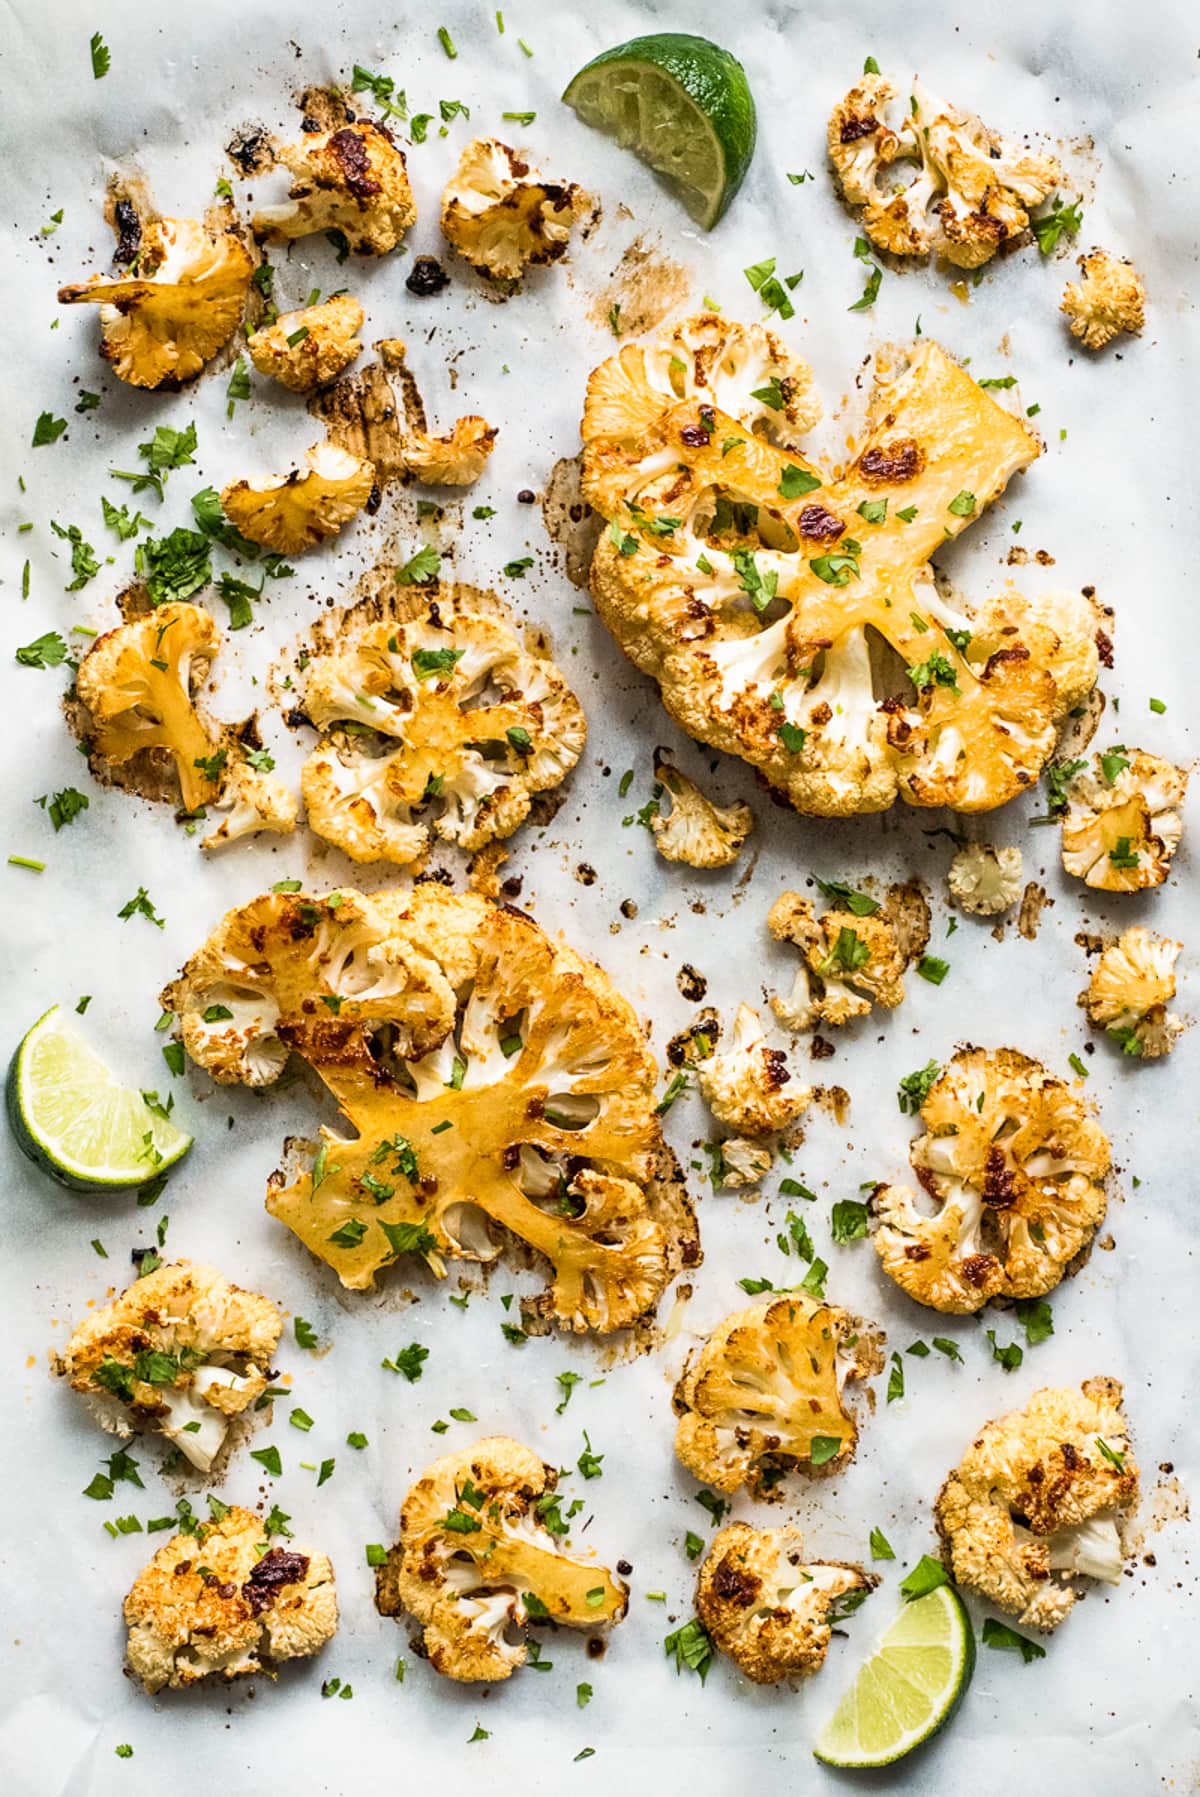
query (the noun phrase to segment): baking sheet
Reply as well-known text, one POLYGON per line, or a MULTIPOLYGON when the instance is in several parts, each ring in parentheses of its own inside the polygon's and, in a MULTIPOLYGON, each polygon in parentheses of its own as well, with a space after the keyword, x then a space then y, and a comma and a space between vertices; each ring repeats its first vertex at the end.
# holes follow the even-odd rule
MULTIPOLYGON (((741 268, 768 255, 805 274, 785 337, 811 359, 830 410, 848 399, 872 346, 921 326, 983 373, 1015 372, 1046 436, 1046 454, 954 551, 953 572, 977 598, 1003 577, 1012 537, 1055 558, 1017 571, 1021 585, 1092 584, 1117 613, 1114 736, 1186 759, 1196 638, 1188 579, 1197 526, 1189 385, 1197 366, 1194 16, 1179 3, 1087 9, 1012 0, 964 8, 751 4, 512 6, 501 38, 489 9, 447 0, 432 13, 377 5, 180 7, 28 0, 4 10, 2 142, 9 174, 3 574, 6 851, 45 859, 44 875, 3 866, 4 1054, 43 1008, 91 993, 90 1035, 131 1079, 173 1089, 199 1143, 155 1209, 59 1193, 4 1138, 6 1475, 0 1483, 6 1670, 0 1698, 0 1789, 25 1797, 382 1790, 409 1783, 712 1793, 850 1784, 810 1760, 810 1739, 894 1606, 896 1582, 931 1542, 930 1499, 977 1424, 1051 1383, 1107 1371, 1124 1379, 1145 1482, 1146 1563, 1087 1599, 1033 1666, 983 1650, 967 1704, 945 1736, 876 1786, 942 1795, 979 1785, 1120 1793, 1200 1789, 1195 1546, 1160 1465, 1196 1487, 1194 1032, 1167 1065, 1137 1067, 1090 1043, 1074 999, 1086 976, 1075 933, 1142 919, 1187 941, 1194 863, 1185 842, 1170 887, 1149 899, 1107 904, 1059 877, 1056 832, 1026 828, 1033 800, 984 824, 993 840, 1018 842, 1052 899, 1035 944, 965 918, 946 946, 942 878, 952 849, 927 813, 819 823, 774 808, 740 763, 722 761, 712 784, 757 811, 753 874, 698 875, 656 861, 648 834, 620 819, 649 795, 656 742, 698 774, 711 759, 680 736, 567 580, 537 511, 514 501, 575 452, 585 373, 613 344, 604 322, 614 268, 636 239, 737 316, 759 315, 741 268), (908 1395, 865 1419, 857 1461, 834 1483, 795 1482, 762 1521, 799 1520, 816 1555, 863 1558, 871 1526, 884 1529, 898 1556, 817 1679, 801 1691, 754 1689, 721 1662, 702 1686, 666 1661, 661 1638, 693 1609, 683 1532, 709 1526, 672 1454, 671 1384, 688 1344, 739 1301, 738 1277, 788 1275, 773 1241, 789 1200, 713 1195, 694 1171, 706 1257, 682 1335, 663 1353, 618 1365, 602 1347, 558 1339, 506 1344, 499 1296, 534 1282, 501 1269, 462 1312, 417 1278, 351 1297, 262 1208, 281 1138, 316 1114, 304 1084, 257 1096, 168 1079, 153 1030, 157 991, 225 910, 281 877, 382 886, 306 837, 241 846, 212 862, 157 808, 88 781, 59 717, 60 674, 15 666, 12 649, 47 629, 110 625, 128 547, 81 593, 68 595, 53 517, 112 553, 98 501, 155 423, 198 424, 197 467, 172 474, 155 522, 186 523, 192 490, 289 464, 316 434, 299 403, 262 384, 227 424, 221 374, 174 398, 135 393, 105 375, 91 309, 57 310, 56 286, 108 263, 101 188, 108 168, 139 158, 165 211, 196 214, 229 169, 221 148, 247 119, 287 132, 301 86, 348 75, 354 61, 394 76, 415 112, 461 98, 472 110, 409 154, 421 216, 404 258, 340 268, 321 238, 273 254, 284 303, 348 282, 369 310, 364 339, 400 334, 438 425, 477 409, 502 431, 487 477, 447 519, 456 575, 495 586, 551 634, 588 710, 590 743, 556 819, 511 845, 524 904, 606 965, 651 1024, 657 1050, 695 1014, 676 984, 683 963, 698 968, 723 1015, 784 976, 762 926, 771 899, 804 877, 923 876, 935 892, 934 944, 953 964, 940 989, 914 979, 900 1011, 842 1036, 820 1075, 852 1094, 844 1123, 816 1109, 792 1173, 819 1195, 805 1210, 835 1300, 877 1319, 900 1350, 934 1323, 883 1280, 869 1246, 830 1248, 829 1206, 868 1179, 901 1173, 910 1129, 892 1097, 899 1076, 964 1039, 1017 1044, 1059 1069, 1081 1052, 1121 1171, 1108 1225, 1115 1243, 1053 1297, 1055 1334, 1010 1375, 989 1360, 981 1322, 940 1318, 966 1363, 907 1359, 908 1395), (336 1563, 343 1623, 325 1654, 270 1683, 147 1699, 122 1676, 121 1598, 157 1540, 104 1533, 105 1516, 164 1514, 176 1501, 153 1445, 136 1451, 145 1485, 99 1505, 79 1495, 111 1447, 47 1370, 70 1325, 120 1282, 166 1212, 169 1251, 209 1261, 314 1324, 327 1354, 283 1345, 278 1359, 315 1428, 301 1437, 276 1407, 279 1480, 238 1456, 220 1493, 228 1501, 280 1503, 336 1563), (824 118, 870 53, 902 80, 913 70, 996 125, 1060 138, 1088 201, 1082 238, 1134 256, 1150 286, 1146 337, 1095 360, 1072 354, 1054 309, 1069 264, 1026 251, 991 268, 962 304, 932 270, 885 276, 874 311, 850 312, 864 275, 823 168, 824 118), (394 1539, 397 1507, 414 1473, 476 1431, 429 1432, 454 1404, 572 1469, 586 1428, 604 1476, 564 1484, 587 1503, 587 1543, 634 1566, 630 1614, 596 1662, 568 1632, 546 1641, 547 1674, 526 1670, 490 1692, 442 1682, 375 1611, 363 1544, 394 1539), (580 126, 555 96, 587 56, 638 31, 678 26, 711 34, 744 60, 759 105, 760 144, 746 188, 720 230, 703 238, 637 164, 580 126), (437 199, 462 142, 492 130, 528 144, 543 167, 596 191, 604 217, 567 272, 552 269, 506 305, 491 305, 464 279, 435 301, 413 300, 402 284, 412 253, 438 251, 437 199), (57 838, 33 798, 71 782, 89 792, 90 811, 57 838), (431 1349, 419 1384, 397 1380, 379 1361, 414 1339, 431 1349), (32 421, 45 408, 70 420, 62 442, 30 451, 32 421), (145 885, 166 927, 115 913, 145 885), (112 49, 111 73, 93 81, 87 39, 98 29, 112 49), (337 1472, 321 1490, 298 1462, 332 1456, 337 1472), (584 1375, 561 1417, 557 1373, 584 1375), (101 410, 75 415, 78 388, 103 391, 101 410), (351 1702, 319 1696, 330 1675, 353 1685, 351 1702), (536 561, 523 583, 498 570, 526 553, 536 561)), ((231 718, 259 698, 273 657, 368 564, 420 541, 411 491, 280 583, 218 663, 215 710, 231 718)), ((711 1125, 688 1097, 666 1119, 686 1166, 711 1125)), ((263 726, 282 770, 296 770, 300 747, 269 708, 263 726)), ((1192 945, 1181 959, 1183 1010, 1195 1005, 1192 945)))

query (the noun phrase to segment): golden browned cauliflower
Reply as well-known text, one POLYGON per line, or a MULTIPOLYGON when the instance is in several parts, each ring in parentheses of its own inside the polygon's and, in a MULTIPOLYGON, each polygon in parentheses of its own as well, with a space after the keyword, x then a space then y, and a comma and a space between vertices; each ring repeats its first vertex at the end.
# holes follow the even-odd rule
POLYGON ((225 1444, 231 1421, 265 1391, 283 1323, 279 1312, 269 1300, 231 1284, 211 1267, 183 1261, 157 1267, 111 1302, 94 1311, 74 1331, 56 1366, 75 1389, 93 1397, 100 1421, 121 1435, 143 1425, 167 1436, 194 1466, 207 1473, 225 1444))
POLYGON ((761 1140, 756 1141, 738 1136, 724 1138, 718 1145, 718 1155, 713 1174, 714 1182, 725 1188, 739 1190, 759 1184, 770 1171, 775 1158, 773 1145, 761 1140))
POLYGON ((338 534, 344 524, 365 506, 376 482, 373 465, 328 441, 306 451, 306 470, 296 469, 283 478, 256 485, 245 479, 226 486, 221 493, 221 505, 230 522, 250 541, 283 554, 298 554, 338 534))
POLYGON ((1145 285, 1138 271, 1129 260, 1117 257, 1105 250, 1096 248, 1077 259, 1081 274, 1080 283, 1066 283, 1059 308, 1070 319, 1069 332, 1091 350, 1101 349, 1122 333, 1140 334, 1145 324, 1145 285))
POLYGON ((431 434, 417 383, 405 360, 405 345, 398 340, 383 340, 375 345, 382 360, 340 380, 310 401, 310 410, 324 422, 330 441, 372 464, 379 484, 409 475, 430 485, 464 486, 475 482, 485 470, 499 432, 479 415, 464 415, 447 434, 431 434))
POLYGON ((260 833, 287 834, 295 829, 299 812, 298 799, 281 781, 243 759, 237 758, 228 762, 223 772, 221 790, 212 808, 224 814, 218 825, 203 838, 201 846, 209 851, 223 847, 248 835, 260 833))
POLYGON ((833 109, 828 126, 828 154, 845 199, 861 210, 862 228, 879 249, 901 256, 927 256, 931 250, 960 268, 977 268, 1028 227, 1030 210, 1050 197, 1061 179, 1061 168, 1052 156, 1038 154, 991 131, 975 114, 963 112, 929 92, 916 78, 903 100, 891 80, 868 72, 833 109))
MULTIPOLYGON (((903 950, 894 925, 881 908, 869 913, 836 910, 817 918, 812 903, 800 893, 785 890, 768 912, 768 929, 776 939, 791 942, 801 949, 803 957, 789 994, 772 996, 771 1005, 780 1021, 795 1032, 809 1029, 820 1023, 839 1025, 869 1013, 874 1005, 892 1010, 904 997, 903 973, 910 955, 903 950)), ((928 909, 922 897, 927 922, 917 954, 928 937, 928 909)))
POLYGON ((293 1048, 315 1069, 358 1134, 350 1138, 324 1127, 318 1143, 292 1144, 291 1164, 272 1177, 266 1206, 352 1289, 365 1289, 399 1254, 416 1253, 441 1277, 448 1257, 493 1262, 513 1239, 536 1251, 552 1269, 546 1290, 524 1308, 571 1329, 605 1332, 629 1326, 651 1311, 677 1270, 700 1260, 694 1218, 655 1113, 656 1070, 635 1015, 597 967, 552 941, 523 913, 428 882, 405 892, 265 895, 229 913, 164 996, 191 1056, 221 1083, 270 1084, 293 1048))
POLYGON ((727 866, 735 862, 754 824, 753 812, 742 802, 725 807, 715 804, 659 751, 655 751, 654 774, 663 789, 662 800, 670 805, 665 816, 660 806, 650 819, 657 850, 664 859, 702 869, 727 866))
POLYGON ((1034 1059, 1010 1048, 991 1051, 960 1049, 931 1086, 919 1109, 925 1132, 911 1144, 909 1158, 933 1211, 923 1207, 908 1188, 880 1185, 871 1203, 879 1224, 873 1242, 885 1271, 915 1300, 942 1312, 972 1314, 997 1295, 1026 1300, 1051 1291, 1089 1244, 1106 1211, 1104 1180, 1110 1165, 1110 1145, 1081 1098, 1034 1059))
POLYGON ((865 440, 839 475, 791 449, 786 411, 796 384, 779 373, 764 384, 745 343, 725 324, 725 348, 682 342, 712 334, 704 317, 664 336, 655 348, 628 346, 592 373, 583 422, 585 498, 608 522, 592 557, 591 584, 598 611, 636 666, 656 679, 669 713, 694 738, 745 758, 800 811, 819 816, 885 810, 898 796, 914 806, 992 810, 1030 787, 1055 750, 1061 720, 1085 701, 1097 678, 1099 612, 1089 593, 1045 593, 1030 601, 1008 589, 976 609, 944 596, 926 559, 969 524, 1040 449, 1024 420, 1003 409, 929 338, 876 374, 865 440))
POLYGON ((247 353, 260 374, 273 378, 292 391, 308 392, 333 380, 345 370, 363 348, 357 335, 363 324, 363 310, 358 301, 348 294, 338 294, 323 302, 279 315, 273 322, 254 331, 247 340, 247 353))
POLYGON ((421 1626, 425 1653, 436 1671, 459 1682, 504 1680, 527 1659, 527 1625, 544 1622, 600 1631, 625 1617, 628 1589, 591 1555, 574 1555, 565 1546, 566 1524, 558 1509, 557 1471, 515 1440, 497 1435, 435 1461, 408 1492, 400 1513, 400 1538, 377 1573, 377 1605, 383 1615, 411 1614, 421 1626))
POLYGON ((1188 784, 1188 772, 1158 756, 1119 745, 1105 753, 1094 755, 1074 776, 1066 788, 1067 809, 1062 821, 1062 860, 1065 870, 1081 879, 1090 887, 1117 893, 1155 888, 1166 880, 1183 830, 1181 811, 1188 784))
POLYGON ((300 143, 278 147, 275 158, 295 176, 285 203, 259 209, 251 224, 256 236, 289 240, 329 230, 340 233, 351 253, 382 256, 394 250, 418 217, 407 173, 405 156, 385 125, 366 118, 343 122, 336 129, 303 133, 300 143))
POLYGON ((1165 1007, 1176 991, 1175 964, 1183 946, 1180 942, 1156 936, 1142 926, 1133 926, 1102 950, 1092 971, 1088 987, 1080 997, 1090 1021, 1103 1029, 1129 1056, 1151 1059, 1169 1054, 1185 1025, 1165 1007))
POLYGON ((1007 911, 1020 899, 1023 888, 1023 859, 1019 847, 1011 846, 998 848, 988 843, 970 842, 958 849, 950 866, 947 881, 951 896, 960 909, 970 914, 991 917, 1007 911))
POLYGON ((485 470, 495 444, 497 432, 481 415, 467 415, 457 420, 448 435, 434 436, 420 429, 411 431, 405 443, 404 456, 409 471, 419 480, 429 485, 466 486, 478 480, 485 470))
POLYGON ((247 1509, 213 1501, 214 1519, 172 1537, 139 1574, 124 1602, 129 1668, 150 1693, 189 1686, 209 1677, 226 1680, 255 1675, 274 1677, 280 1662, 317 1653, 336 1632, 338 1613, 333 1567, 326 1556, 315 1551, 270 1546, 262 1519, 247 1509))
POLYGON ((176 387, 194 378, 235 333, 242 314, 255 264, 235 230, 232 210, 217 208, 202 222, 149 215, 140 219, 129 200, 117 200, 116 216, 123 246, 130 251, 130 267, 112 277, 93 275, 86 281, 61 287, 57 296, 61 304, 91 303, 100 305, 101 353, 121 380, 141 388, 176 387), (136 229, 130 240, 126 229, 136 229))
POLYGON ((1037 1391, 1024 1408, 985 1425, 939 1493, 934 1513, 954 1582, 974 1590, 1027 1625, 1048 1632, 1057 1627, 1077 1601, 1074 1580, 1081 1576, 1115 1585, 1121 1581, 1124 1554, 1120 1525, 1138 1497, 1139 1477, 1122 1408, 1122 1386, 1114 1379, 1094 1376, 1079 1388, 1047 1388, 1037 1391))
POLYGON ((734 1022, 732 1046, 701 1062, 696 1071, 701 1094, 718 1121, 745 1135, 756 1136, 782 1130, 799 1118, 812 1102, 812 1089, 799 1079, 788 1048, 770 1044, 760 1016, 751 1006, 740 1004, 734 1022))
POLYGON ((588 198, 576 185, 544 182, 516 152, 496 139, 476 139, 463 149, 456 172, 442 193, 441 229, 448 242, 485 278, 504 283, 517 282, 528 267, 547 265, 566 254, 571 229, 587 210, 588 198))
POLYGON ((840 1472, 854 1454, 858 1428, 842 1403, 845 1384, 878 1372, 882 1360, 875 1333, 844 1311, 798 1292, 778 1296, 729 1315, 689 1357, 674 1392, 674 1407, 679 1418, 675 1441, 676 1456, 700 1482, 727 1494, 748 1485, 753 1495, 764 1495, 786 1470, 840 1472))
POLYGON ((739 1520, 724 1527, 714 1536, 698 1576, 696 1610, 715 1647, 729 1656, 750 1680, 772 1685, 786 1678, 805 1678, 820 1670, 826 1658, 833 1625, 857 1608, 879 1581, 856 1564, 805 1561, 802 1531, 791 1525, 776 1529, 759 1529, 739 1520))
POLYGON ((422 855, 434 837, 473 850, 513 834, 529 814, 534 795, 558 785, 577 762, 587 734, 583 712, 542 640, 531 633, 522 641, 498 598, 476 589, 433 586, 392 598, 368 600, 322 627, 322 645, 312 654, 305 676, 304 711, 324 735, 305 765, 302 784, 310 828, 360 863, 383 859, 405 866, 422 855))

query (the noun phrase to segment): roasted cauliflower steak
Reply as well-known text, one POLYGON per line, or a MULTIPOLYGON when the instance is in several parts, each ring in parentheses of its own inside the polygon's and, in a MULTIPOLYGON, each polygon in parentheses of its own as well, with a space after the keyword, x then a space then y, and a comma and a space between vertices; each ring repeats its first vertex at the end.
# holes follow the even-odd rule
POLYGON ((544 181, 517 152, 497 139, 476 139, 463 149, 457 168, 442 196, 441 229, 446 239, 479 274, 492 281, 509 285, 518 282, 528 267, 549 265, 566 254, 571 230, 587 210, 588 198, 576 185, 544 181))
POLYGON ((806 1678, 820 1670, 827 1655, 833 1624, 859 1605, 879 1581, 875 1576, 852 1564, 805 1560, 803 1533, 792 1525, 765 1530, 738 1520, 720 1529, 713 1538, 698 1576, 696 1610, 715 1647, 733 1660, 741 1672, 757 1684, 773 1684, 788 1678, 806 1678))
POLYGON ((1189 780, 1188 771, 1152 754, 1118 745, 1081 766, 1066 787, 1066 810, 1062 820, 1062 862, 1065 870, 1093 888, 1113 892, 1141 891, 1159 886, 1167 879, 1183 831, 1182 808, 1189 780))
POLYGON ((256 237, 290 240, 322 232, 339 232, 351 254, 384 255, 396 249, 418 215, 403 153, 386 126, 371 119, 348 119, 332 130, 304 131, 299 143, 277 146, 276 158, 294 177, 286 202, 262 208, 253 216, 252 227, 256 237))

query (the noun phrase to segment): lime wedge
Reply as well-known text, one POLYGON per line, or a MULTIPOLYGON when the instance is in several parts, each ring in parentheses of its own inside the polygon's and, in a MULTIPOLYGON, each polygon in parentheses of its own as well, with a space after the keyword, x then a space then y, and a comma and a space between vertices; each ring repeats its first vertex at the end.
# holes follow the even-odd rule
POLYGON ((818 1736, 814 1749, 815 1758, 835 1767, 874 1767, 892 1764, 941 1729, 955 1711, 969 1683, 975 1663, 975 1644, 971 1624, 959 1596, 946 1584, 904 1606, 818 1736))
POLYGON ((119 1085, 109 1069, 55 1005, 33 1025, 20 1044, 9 1066, 6 1088, 8 1117, 21 1151, 62 1185, 78 1191, 104 1191, 137 1186, 174 1165, 189 1151, 193 1140, 156 1109, 152 1109, 137 1089, 119 1085))
POLYGON ((756 109, 743 68, 733 56, 702 36, 663 32, 636 38, 597 56, 575 75, 562 96, 584 122, 610 136, 661 175, 703 229, 711 229, 724 213, 741 184, 752 158, 756 135, 756 109))

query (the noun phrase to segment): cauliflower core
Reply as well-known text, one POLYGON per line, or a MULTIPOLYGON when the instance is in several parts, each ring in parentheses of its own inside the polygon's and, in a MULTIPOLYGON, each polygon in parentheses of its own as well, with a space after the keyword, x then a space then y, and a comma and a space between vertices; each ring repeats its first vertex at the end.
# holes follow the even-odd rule
POLYGON ((1181 811, 1188 784, 1188 772, 1159 757, 1120 745, 1105 754, 1094 755, 1091 764, 1078 771, 1066 789, 1067 808, 1062 823, 1062 860, 1064 868, 1091 887, 1112 892, 1140 891, 1163 884, 1183 831, 1181 811))
POLYGON ((352 1289, 370 1287, 379 1269, 403 1253, 420 1253, 440 1277, 447 1257, 493 1262, 511 1237, 537 1251, 553 1270, 547 1290, 527 1307, 572 1329, 605 1332, 630 1325, 652 1310, 675 1271, 700 1259, 694 1220, 654 1112, 656 1070, 633 1011, 597 967, 552 941, 523 913, 429 883, 405 893, 266 894, 229 914, 162 999, 177 1016, 188 1053, 221 1083, 270 1084, 294 1048, 314 1067, 358 1132, 353 1140, 323 1128, 319 1143, 296 1148, 292 1167, 273 1176, 266 1206, 352 1289))
POLYGON ((76 1390, 102 1399, 101 1419, 127 1434, 131 1425, 155 1429, 175 1442, 190 1463, 206 1473, 224 1444, 231 1422, 265 1391, 282 1327, 281 1314, 268 1299, 235 1287, 212 1268, 182 1261, 159 1267, 129 1287, 120 1297, 92 1313, 72 1334, 57 1367, 76 1390))
POLYGON ((1023 861, 1020 849, 1014 846, 998 848, 986 843, 968 843, 956 852, 948 873, 948 885, 951 896, 961 910, 973 915, 996 916, 1010 909, 1020 899, 1023 888, 1023 861))
POLYGON ((919 1110, 926 1132, 912 1143, 909 1157, 929 1206, 924 1209, 910 1189, 880 1185, 871 1202, 880 1224, 873 1241, 885 1271, 916 1301, 947 1313, 974 1313, 995 1296, 1023 1299, 1042 1296, 1057 1285, 1073 1261, 1087 1248, 1107 1209, 1103 1180, 1110 1166, 1110 1145, 1081 1100, 1038 1062, 1016 1050, 960 1049, 931 1087, 919 1110))
POLYGON ((253 543, 286 554, 298 554, 338 534, 344 524, 367 505, 376 481, 372 465, 333 443, 315 445, 306 452, 307 470, 296 469, 281 479, 260 486, 244 480, 226 486, 221 493, 221 505, 230 522, 253 543))
POLYGON ((666 860, 704 869, 732 865, 754 826, 753 814, 745 804, 737 803, 727 807, 718 806, 666 759, 660 750, 655 756, 655 775, 669 798, 669 812, 665 817, 660 809, 652 815, 651 826, 657 850, 666 860))
POLYGON ((1030 601, 1008 588, 970 612, 940 592, 927 558, 972 521, 1040 451, 1026 422, 1003 409, 932 341, 920 338, 904 362, 877 372, 866 436, 845 472, 837 475, 798 455, 793 442, 820 415, 807 367, 790 359, 769 334, 708 315, 689 320, 651 347, 628 345, 591 374, 583 423, 585 497, 608 521, 592 560, 591 585, 600 614, 637 667, 655 678, 671 716, 696 739, 747 759, 804 814, 845 815, 884 810, 895 801, 973 811, 993 809, 1030 787, 1055 749, 1060 722, 1090 694, 1097 673, 1098 608, 1086 594, 1043 594, 1030 601))
POLYGON ((733 1522, 715 1534, 698 1577, 696 1611, 715 1646, 731 1658, 748 1678, 763 1685, 789 1678, 803 1678, 818 1672, 826 1659, 833 1624, 861 1603, 879 1581, 857 1565, 804 1561, 802 1532, 791 1525, 772 1530, 758 1529, 744 1522, 733 1522))
POLYGON ((443 192, 440 228, 448 242, 485 278, 506 283, 518 281, 528 267, 549 264, 565 255, 571 230, 587 209, 587 197, 577 186, 543 182, 517 153, 496 139, 476 139, 463 150, 457 170, 443 192))
POLYGON ((1061 168, 1052 156, 1040 155, 993 132, 977 117, 940 100, 914 78, 910 94, 901 99, 894 84, 882 75, 866 73, 832 111, 827 136, 829 158, 846 201, 861 209, 861 226, 877 248, 901 256, 926 256, 932 251, 959 268, 978 268, 1029 226, 1029 210, 1049 198, 1061 180, 1061 168))
POLYGON ((1175 964, 1183 946, 1180 942, 1155 936, 1141 925, 1130 928, 1102 951, 1092 972, 1088 987, 1080 999, 1091 1022, 1106 1031, 1127 1055, 1149 1059, 1169 1054, 1185 1025, 1165 1007, 1176 991, 1175 964))
POLYGON ((422 1627, 425 1652, 435 1671, 460 1682, 505 1680, 527 1660, 526 1626, 541 1620, 594 1631, 621 1620, 627 1609, 628 1589, 593 1557, 568 1553, 563 1540, 567 1527, 558 1509, 557 1472, 516 1441, 498 1435, 434 1462, 406 1495, 400 1517, 400 1539, 377 1574, 377 1606, 384 1615, 411 1614, 422 1627))
POLYGON ((1094 249, 1077 260, 1082 275, 1079 284, 1067 283, 1059 309, 1068 317, 1070 333, 1091 350, 1103 348, 1121 333, 1140 334, 1145 324, 1145 285, 1134 264, 1102 249, 1094 249))
POLYGON ((1077 1600, 1073 1580, 1081 1575, 1111 1584, 1120 1583, 1124 1556, 1120 1528, 1124 1514, 1138 1499, 1139 1477, 1122 1408, 1122 1386, 1115 1380, 1098 1376, 1084 1381, 1080 1390, 1045 1388, 1035 1393, 1025 1408, 986 1424, 946 1481, 936 1501, 935 1515, 954 1582, 975 1590, 1026 1625, 1049 1633, 1065 1618, 1077 1600))
POLYGON ((189 1686, 209 1677, 274 1676, 277 1664, 317 1653, 337 1630, 338 1614, 333 1568, 325 1554, 268 1546, 262 1519, 249 1510, 232 1505, 217 1519, 173 1537, 140 1573, 124 1602, 129 1668, 150 1693, 189 1686))
POLYGON ((839 909, 817 918, 811 902, 798 892, 784 891, 772 906, 767 919, 771 935, 800 947, 803 957, 789 994, 772 996, 771 1005, 780 1021, 792 1031, 805 1031, 820 1023, 836 1026, 870 1013, 874 1005, 891 1010, 904 999, 903 972, 910 959, 922 952, 928 939, 928 906, 916 889, 896 888, 897 902, 908 901, 910 915, 894 923, 882 907, 866 916, 839 909))
POLYGON ((522 641, 496 597, 473 589, 433 587, 391 599, 367 600, 323 629, 327 645, 312 656, 306 672, 305 711, 324 736, 305 766, 301 784, 312 830, 361 863, 383 859, 403 866, 421 857, 434 837, 474 850, 513 833, 527 817, 535 794, 558 785, 578 760, 587 734, 582 710, 541 640, 522 641))
POLYGON ((799 1080, 787 1049, 770 1044, 757 1011, 743 1003, 735 1017, 732 1047, 701 1062, 696 1070, 701 1093, 718 1121, 745 1135, 756 1136, 782 1130, 799 1118, 810 1104, 813 1090, 799 1080))
POLYGON ((727 1494, 748 1485, 753 1495, 764 1496, 783 1472, 799 1467, 806 1472, 842 1470, 854 1454, 858 1427, 841 1402, 844 1384, 878 1371, 881 1361, 876 1337, 846 1312, 798 1293, 776 1297, 728 1316, 689 1358, 673 1395, 677 1422, 675 1455, 699 1481, 727 1494))
POLYGON ((363 310, 358 301, 343 293, 324 302, 277 316, 274 322, 253 332, 247 340, 247 353, 259 372, 274 379, 292 391, 307 392, 338 377, 358 355, 362 346, 357 334, 363 323, 363 310))
POLYGON ((251 225, 256 236, 289 240, 327 231, 339 232, 350 252, 378 256, 394 251, 416 219, 417 211, 407 173, 405 156, 386 127, 369 119, 351 120, 330 131, 304 132, 300 143, 279 147, 275 157, 295 176, 286 203, 263 208, 255 214, 251 225))

